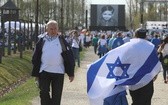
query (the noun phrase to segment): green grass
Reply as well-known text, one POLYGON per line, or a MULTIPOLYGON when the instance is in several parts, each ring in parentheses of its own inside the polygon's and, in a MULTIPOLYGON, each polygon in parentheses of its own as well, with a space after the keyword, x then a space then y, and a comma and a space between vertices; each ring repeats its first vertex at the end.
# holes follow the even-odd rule
MULTIPOLYGON (((31 59, 32 55, 32 51, 25 51, 23 54, 23 58, 20 58, 19 53, 10 55, 11 56, 6 56, 2 58, 2 62, 0 65, 0 90, 6 86, 8 86, 13 83, 17 81, 17 80, 25 77, 26 76, 30 75, 32 68, 31 59)), ((0 105, 31 105, 30 102, 31 104, 30 99, 31 101, 34 97, 38 96, 38 90, 34 82, 34 79, 30 78, 28 81, 23 84, 19 86, 11 92, 4 96, 0 98, 0 105)))
MULTIPOLYGON (((28 51, 24 52, 24 55, 22 59, 20 59, 18 54, 10 56, 4 57, 2 62, 4 63, 0 64, 0 90, 3 87, 12 83, 18 79, 25 76, 25 75, 30 74, 32 68, 31 61, 32 52, 31 51, 28 51)), ((39 95, 39 91, 35 84, 34 78, 30 78, 23 84, 19 86, 11 92, 1 98, 0 99, 0 105, 31 105, 31 100, 39 95)), ((83 59, 86 49, 82 49, 84 50, 81 52, 80 51, 81 60, 83 59)))
POLYGON ((13 91, 5 96, 1 98, 0 99, 0 105, 31 105, 31 101, 34 97, 38 96, 38 89, 35 84, 34 81, 34 79, 32 78, 28 80, 28 81, 21 85, 13 91))
POLYGON ((22 60, 19 56, 19 54, 13 54, 10 56, 6 56, 2 58, 2 63, 0 65, 0 90, 4 87, 9 85, 15 82, 19 79, 24 77, 28 75, 30 75, 32 67, 31 63, 31 59, 32 51, 25 51, 23 55, 23 56, 22 60))

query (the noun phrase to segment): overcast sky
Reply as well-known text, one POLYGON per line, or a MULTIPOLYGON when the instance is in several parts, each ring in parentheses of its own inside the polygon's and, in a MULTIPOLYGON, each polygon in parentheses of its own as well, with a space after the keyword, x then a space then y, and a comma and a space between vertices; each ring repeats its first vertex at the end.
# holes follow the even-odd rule
POLYGON ((125 5, 127 9, 127 2, 125 2, 130 0, 86 0, 86 3, 87 7, 85 8, 90 8, 90 4, 117 4, 115 5, 120 4, 125 4, 125 5))
POLYGON ((129 1, 127 0, 86 0, 88 4, 126 4, 126 1, 129 1))

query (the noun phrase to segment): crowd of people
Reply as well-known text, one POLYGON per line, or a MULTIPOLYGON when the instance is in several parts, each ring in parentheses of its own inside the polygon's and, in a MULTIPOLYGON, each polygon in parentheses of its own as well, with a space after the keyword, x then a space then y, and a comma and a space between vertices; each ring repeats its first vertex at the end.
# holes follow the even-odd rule
MULTIPOLYGON (((124 44, 125 43, 129 42, 134 36, 134 32, 128 31, 129 32, 117 31, 96 31, 90 31, 86 29, 85 29, 78 31, 76 29, 77 35, 75 36, 79 37, 77 39, 79 40, 77 44, 76 42, 76 46, 78 43, 78 46, 76 47, 74 48, 74 42, 75 44, 74 37, 74 30, 70 30, 66 35, 66 40, 72 45, 73 49, 74 50, 75 48, 79 48, 79 43, 83 46, 82 47, 88 48, 89 46, 93 46, 94 50, 94 53, 98 55, 99 57, 100 58, 106 54, 107 52, 120 46, 124 44)), ((161 60, 163 67, 163 75, 164 83, 168 83, 168 75, 167 77, 168 71, 168 64, 167 64, 164 62, 167 62, 168 63, 168 57, 167 57, 168 53, 168 48, 166 47, 168 42, 168 34, 164 33, 161 34, 156 32, 150 35, 147 31, 146 36, 146 40, 147 40, 154 44, 155 47, 159 55, 158 56, 162 53, 162 60, 161 60), (163 61, 163 58, 167 58, 166 60, 163 61)), ((80 56, 79 51, 74 51, 77 61, 78 63, 78 67, 80 67, 80 56)))
MULTIPOLYGON (((64 68, 64 61, 61 56, 61 43, 59 40, 60 33, 58 31, 58 24, 56 21, 52 20, 47 23, 46 32, 43 37, 39 37, 39 42, 36 45, 35 51, 33 55, 33 67, 32 76, 35 76, 37 81, 39 81, 40 89, 41 105, 48 105, 49 101, 51 103, 56 103, 59 105, 60 103, 63 86, 64 76, 65 71, 64 68), (52 94, 53 99, 52 97, 51 99, 49 95, 50 89, 50 82, 52 85, 52 90, 54 90, 52 94), (44 40, 45 42, 40 41, 40 39, 44 40), (55 56, 55 49, 57 53, 55 56), (58 86, 54 85, 57 84, 58 86)), ((162 64, 163 68, 163 73, 164 83, 168 83, 168 75, 167 77, 168 69, 168 35, 164 35, 164 39, 159 38, 163 36, 157 34, 151 35, 148 38, 149 35, 145 32, 138 31, 134 32, 128 31, 130 32, 116 31, 115 32, 109 31, 90 31, 86 29, 81 29, 83 30, 70 30, 66 32, 65 33, 65 37, 64 37, 68 45, 72 50, 75 61, 77 61, 77 66, 80 67, 80 52, 82 48, 88 48, 93 45, 94 50, 93 54, 94 53, 98 55, 100 59, 101 58, 107 53, 112 50, 116 49, 120 46, 126 44, 124 43, 129 43, 132 38, 136 37, 141 39, 144 40, 144 39, 150 42, 155 46, 156 51, 157 53, 162 55, 162 59, 160 60, 162 64), (164 59, 167 58, 166 60, 164 59)), ((69 79, 71 83, 72 82, 74 78, 74 73, 73 75, 69 75, 69 79)), ((153 88, 153 82, 148 82, 150 83, 146 86, 150 85, 149 88, 153 88)), ((139 101, 138 97, 136 95, 134 100, 132 101, 139 101)), ((151 97, 153 93, 153 91, 150 95, 149 103, 150 103, 151 97)), ((135 92, 131 92, 132 95, 135 95, 137 93, 135 92)), ((134 105, 138 105, 140 104, 136 104, 134 105)), ((147 104, 145 105, 149 105, 151 104, 147 104)))
MULTIPOLYGON (((130 41, 134 36, 134 32, 128 31, 129 32, 117 31, 109 31, 111 32, 105 31, 99 31, 101 32, 95 31, 90 31, 86 29, 84 29, 79 31, 75 30, 76 31, 72 30, 68 31, 66 35, 66 39, 72 47, 73 49, 74 50, 77 48, 79 48, 79 44, 83 45, 81 46, 87 48, 92 45, 94 49, 94 53, 98 55, 99 57, 100 58, 106 54, 107 52, 120 46, 130 41), (78 42, 74 41, 74 38, 78 39, 78 42), (75 47, 74 45, 75 45, 77 46, 75 47), (75 44, 73 43, 77 43, 75 44)), ((164 33, 162 34, 156 33, 158 32, 151 34, 153 35, 148 34, 148 31, 146 34, 146 40, 147 40, 154 44, 154 45, 157 51, 158 49, 158 54, 162 53, 162 58, 168 57, 165 55, 168 55, 168 48, 166 47, 168 42, 168 34, 164 33)), ((168 66, 166 63, 165 65, 166 59, 163 63, 163 61, 162 59, 163 71, 164 83, 168 83, 168 75, 167 77, 168 71, 168 66)), ((79 51, 75 51, 74 52, 75 56, 75 59, 77 59, 78 65, 79 68, 80 66, 80 56, 79 51)))

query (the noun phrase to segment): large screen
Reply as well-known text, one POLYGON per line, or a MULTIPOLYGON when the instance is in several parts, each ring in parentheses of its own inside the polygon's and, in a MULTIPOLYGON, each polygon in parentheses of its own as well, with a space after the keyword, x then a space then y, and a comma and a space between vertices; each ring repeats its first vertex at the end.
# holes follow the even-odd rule
POLYGON ((125 5, 91 5, 90 20, 91 18, 90 23, 91 21, 90 26, 93 27, 95 27, 93 26, 101 28, 102 27, 120 27, 125 26, 125 5))

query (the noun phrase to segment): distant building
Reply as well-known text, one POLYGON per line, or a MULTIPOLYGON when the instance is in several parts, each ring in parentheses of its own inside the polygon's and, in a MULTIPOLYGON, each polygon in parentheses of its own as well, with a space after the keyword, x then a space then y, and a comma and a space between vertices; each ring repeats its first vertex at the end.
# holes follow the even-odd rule
POLYGON ((151 35, 152 37, 157 34, 162 40, 163 38, 163 37, 167 32, 168 34, 168 22, 166 21, 147 21, 145 25, 147 30, 148 30, 148 35, 151 35))
POLYGON ((147 21, 146 24, 146 29, 167 29, 168 27, 168 22, 166 21, 147 21))

